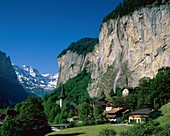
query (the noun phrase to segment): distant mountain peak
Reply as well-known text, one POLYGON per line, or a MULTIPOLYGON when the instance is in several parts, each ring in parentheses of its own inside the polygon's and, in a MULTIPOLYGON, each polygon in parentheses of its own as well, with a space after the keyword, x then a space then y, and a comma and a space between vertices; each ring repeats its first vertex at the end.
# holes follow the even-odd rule
POLYGON ((17 75, 18 79, 22 86, 30 92, 36 94, 38 96, 43 97, 44 95, 49 93, 53 91, 56 87, 58 78, 58 74, 53 74, 53 75, 48 73, 46 74, 40 74, 39 71, 31 66, 23 65, 22 67, 16 66, 18 65, 13 65, 14 68, 17 75))

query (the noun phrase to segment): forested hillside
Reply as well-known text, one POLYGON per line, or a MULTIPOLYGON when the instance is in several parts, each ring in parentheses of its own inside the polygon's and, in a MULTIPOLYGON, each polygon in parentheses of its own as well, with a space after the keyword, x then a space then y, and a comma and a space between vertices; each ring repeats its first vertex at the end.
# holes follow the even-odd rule
POLYGON ((150 107, 154 109, 158 109, 165 104, 170 101, 170 67, 164 67, 160 69, 159 68, 157 75, 152 79, 145 77, 141 79, 139 84, 137 88, 136 89, 136 93, 129 94, 126 99, 125 103, 126 107, 133 109, 147 108, 150 107))
MULTIPOLYGON (((90 98, 88 94, 87 89, 88 83, 89 83, 91 79, 90 78, 90 74, 85 71, 87 70, 83 70, 80 74, 66 82, 64 85, 61 84, 58 88, 55 89, 53 93, 50 94, 45 96, 44 99, 44 106, 46 115, 48 119, 51 123, 55 121, 54 119, 58 116, 57 115, 59 116, 60 112, 58 100, 59 100, 59 96, 62 88, 62 86, 64 87, 64 92, 66 96, 66 100, 68 101, 72 101, 76 103, 77 105, 83 102, 84 101, 89 100, 90 98)), ((69 114, 69 111, 68 112, 69 114)))

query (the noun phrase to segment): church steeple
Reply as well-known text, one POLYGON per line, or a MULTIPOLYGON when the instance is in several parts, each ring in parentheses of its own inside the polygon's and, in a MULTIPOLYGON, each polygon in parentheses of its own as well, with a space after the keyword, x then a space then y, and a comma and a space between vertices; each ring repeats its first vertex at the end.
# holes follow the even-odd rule
POLYGON ((64 85, 62 85, 62 87, 60 95, 60 100, 61 98, 64 99, 65 98, 64 89, 64 85))
POLYGON ((60 96, 60 108, 62 108, 65 97, 64 90, 64 85, 62 85, 61 92, 59 98, 60 96))

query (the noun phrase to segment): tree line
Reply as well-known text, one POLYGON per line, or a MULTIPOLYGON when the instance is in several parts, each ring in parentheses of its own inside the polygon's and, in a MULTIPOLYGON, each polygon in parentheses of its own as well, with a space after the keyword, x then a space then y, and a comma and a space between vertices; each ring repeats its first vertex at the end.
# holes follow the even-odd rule
POLYGON ((153 6, 158 6, 162 4, 164 4, 170 1, 170 0, 125 0, 117 6, 114 10, 103 19, 103 23, 106 22, 111 19, 116 19, 116 18, 131 14, 136 10, 140 8, 144 7, 148 5, 150 5, 150 7, 153 6))
POLYGON ((69 50, 76 53, 80 55, 84 55, 84 56, 88 53, 93 51, 96 44, 98 44, 99 41, 98 38, 83 38, 79 40, 79 41, 71 43, 69 47, 68 48, 63 50, 58 56, 57 58, 59 58, 63 55, 67 53, 68 49, 69 50))

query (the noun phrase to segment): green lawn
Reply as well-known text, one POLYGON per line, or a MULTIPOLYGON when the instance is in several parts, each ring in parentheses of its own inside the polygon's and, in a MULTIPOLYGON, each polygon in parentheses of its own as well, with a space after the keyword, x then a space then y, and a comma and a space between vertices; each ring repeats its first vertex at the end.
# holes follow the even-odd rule
POLYGON ((162 125, 169 124, 170 122, 170 102, 166 104, 167 105, 162 106, 160 110, 161 110, 162 114, 163 115, 156 119, 156 121, 157 121, 162 125))
POLYGON ((126 126, 114 126, 110 124, 103 124, 105 125, 100 125, 88 126, 80 127, 72 128, 64 129, 60 131, 51 133, 46 135, 47 136, 61 136, 65 135, 68 136, 66 135, 71 136, 97 136, 99 133, 101 129, 106 128, 111 128, 113 129, 119 134, 120 131, 127 130, 128 127, 126 126))

